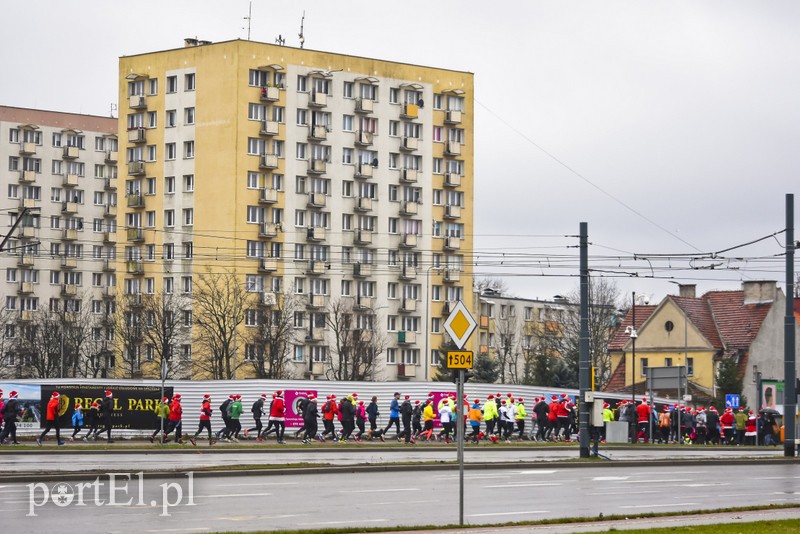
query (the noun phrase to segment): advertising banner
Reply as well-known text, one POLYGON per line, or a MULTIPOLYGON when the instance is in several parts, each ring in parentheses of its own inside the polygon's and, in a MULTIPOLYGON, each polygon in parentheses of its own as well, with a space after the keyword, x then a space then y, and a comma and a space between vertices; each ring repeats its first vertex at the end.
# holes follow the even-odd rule
POLYGON ((317 390, 284 390, 284 397, 286 405, 285 422, 285 427, 294 427, 299 428, 304 426, 303 419, 298 406, 301 399, 306 398, 312 395, 317 397, 317 390))
MULTIPOLYGON (((101 403, 105 396, 105 390, 112 390, 113 409, 111 417, 113 428, 118 429, 152 429, 157 425, 158 420, 154 410, 161 396, 161 388, 157 386, 116 385, 112 386, 78 385, 48 385, 40 387, 40 401, 39 409, 43 414, 46 409, 46 405, 54 391, 58 391, 60 395, 59 402, 59 421, 62 428, 71 426, 71 418, 77 402, 84 408, 84 414, 94 401, 101 403)), ((164 391, 165 396, 172 397, 173 387, 166 387, 164 391)), ((42 420, 40 426, 45 426, 42 420)))
POLYGON ((784 382, 761 380, 761 387, 762 409, 774 409, 783 414, 784 390, 784 382))
POLYGON ((40 428, 41 413, 39 407, 41 399, 40 386, 28 384, 22 384, 10 382, 0 382, 0 387, 3 391, 4 400, 8 399, 11 392, 15 390, 18 394, 18 403, 23 412, 17 425, 17 429, 34 428, 40 428))

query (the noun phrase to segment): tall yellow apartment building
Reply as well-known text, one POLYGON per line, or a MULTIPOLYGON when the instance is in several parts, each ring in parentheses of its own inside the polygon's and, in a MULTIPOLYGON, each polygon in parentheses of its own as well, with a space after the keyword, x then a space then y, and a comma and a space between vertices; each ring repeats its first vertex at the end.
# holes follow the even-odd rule
MULTIPOLYGON (((472 310, 473 188, 473 75, 469 73, 240 40, 215 43, 186 39, 185 47, 120 58, 119 84, 119 135, 126 198, 119 210, 121 305, 147 294, 191 294, 199 276, 207 272, 234 271, 238 281, 268 309, 288 293, 302 300, 291 362, 297 377, 324 378, 335 340, 323 320, 332 302, 350 302, 359 327, 384 333, 387 340, 374 380, 430 379, 442 341, 442 324, 452 304, 461 299, 472 310)), ((187 362, 197 357, 197 343, 176 349, 187 362)), ((236 350, 241 361, 253 350, 243 336, 236 350)), ((135 357, 147 361, 146 348, 135 357)))

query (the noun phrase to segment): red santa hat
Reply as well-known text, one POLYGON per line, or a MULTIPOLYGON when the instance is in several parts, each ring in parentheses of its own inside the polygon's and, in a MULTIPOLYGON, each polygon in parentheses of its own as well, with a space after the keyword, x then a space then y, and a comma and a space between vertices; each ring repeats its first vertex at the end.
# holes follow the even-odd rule
MULTIPOLYGON (((363 405, 364 403, 364 401, 358 401, 359 406, 360 405, 363 405)), ((417 405, 419 402, 420 401, 417 401, 417 405)))
POLYGON ((664 412, 670 412, 670 408, 667 404, 664 408, 664 412))
POLYGON ((410 395, 405 395, 405 400, 409 400, 410 399, 410 395))
POLYGON ((479 404, 480 403, 480 399, 476 399, 478 398, 474 399, 474 402, 475 404, 479 404))
POLYGON ((331 401, 332 400, 336 399, 336 395, 334 394, 333 393, 330 397, 331 401))
POLYGON ((172 400, 175 401, 180 402, 182 397, 181 396, 180 394, 175 394, 172 400))
POLYGON ((18 397, 18 392, 14 390, 12 390, 9 395, 10 400, 11 399, 14 399, 18 397))
POLYGON ((468 394, 464 393, 463 396, 463 398, 466 398, 464 399, 468 398, 468 394))
POLYGON ((556 401, 558 400, 558 396, 556 395, 552 395, 551 398, 552 401, 556 401))
POLYGON ((358 398, 358 394, 357 393, 353 393, 352 396, 355 400, 356 399, 358 398))
POLYGON ((267 397, 267 394, 265 393, 263 393, 259 396, 264 399, 268 398, 267 397))
POLYGON ((106 390, 105 393, 105 397, 107 398, 111 398, 113 396, 112 391, 108 390, 106 390))
POLYGON ((164 398, 163 396, 162 402, 165 403, 169 402, 169 399, 166 395, 164 398))
POLYGON ((316 397, 313 395, 309 395, 308 398, 309 402, 310 401, 316 400, 316 397))
POLYGON ((92 406, 93 407, 99 407, 99 403, 97 401, 93 401, 92 406))
POLYGON ((567 397, 567 393, 562 393, 561 396, 562 399, 567 397))
POLYGON ((524 402, 523 398, 518 398, 517 401, 518 403, 522 403, 524 402))
POLYGON ((59 398, 60 395, 59 394, 57 391, 54 391, 52 394, 52 398, 59 398))
POLYGON ((455 399, 455 394, 453 393, 451 393, 447 396, 451 399, 455 399))
POLYGON ((489 394, 487 398, 488 400, 492 400, 494 399, 494 395, 490 394, 489 394))
POLYGON ((510 398, 513 396, 512 393, 507 393, 507 397, 510 398))
POLYGON ((276 393, 277 396, 280 397, 283 395, 283 391, 281 390, 277 390, 276 393))
POLYGON ((203 399, 204 400, 209 400, 211 399, 211 395, 209 394, 204 394, 203 399))
POLYGON ((433 399, 429 397, 430 398, 427 398, 425 402, 427 403, 425 404, 431 404, 433 400, 433 399))
MULTIPOLYGON (((415 400, 415 405, 419 405, 420 403, 420 401, 419 400, 415 400)), ((363 401, 358 401, 362 404, 363 404, 363 401)))
POLYGON ((605 409, 610 407, 609 403, 605 402, 603 405, 604 410, 605 409))
POLYGON ((230 394, 229 397, 229 399, 233 400, 234 398, 235 400, 235 394, 230 394))
POLYGON ((506 403, 506 400, 502 400, 501 403, 503 405, 507 404, 506 403))

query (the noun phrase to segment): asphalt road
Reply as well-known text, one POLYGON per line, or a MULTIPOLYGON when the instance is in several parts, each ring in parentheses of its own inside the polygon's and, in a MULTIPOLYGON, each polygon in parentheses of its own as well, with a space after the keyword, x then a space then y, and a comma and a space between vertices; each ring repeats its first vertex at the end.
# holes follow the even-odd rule
MULTIPOLYGON (((116 503, 134 500, 130 506, 109 506, 109 480, 101 479, 103 487, 85 486, 82 495, 83 506, 77 506, 79 482, 73 481, 59 493, 58 481, 37 486, 16 483, 0 485, 0 514, 4 531, 17 533, 66 532, 202 532, 308 528, 451 524, 458 521, 458 472, 454 471, 409 471, 385 473, 225 476, 193 479, 191 493, 187 477, 144 481, 140 492, 136 478, 128 483, 127 492, 115 491, 116 503), (40 507, 31 507, 31 491, 36 503, 43 503, 51 488, 54 497, 72 497, 70 504, 59 506, 50 501, 40 507), (178 499, 178 490, 165 484, 182 484, 182 499, 178 499), (165 487, 167 501, 178 504, 171 508, 163 508, 165 487)), ((569 517, 685 511, 776 503, 800 504, 800 464, 755 464, 727 466, 698 463, 692 466, 599 468, 595 467, 484 470, 467 472, 465 488, 465 521, 473 524, 569 517)))
MULTIPOLYGON (((0 450, 0 473, 44 473, 92 471, 124 471, 128 472, 170 470, 187 470, 220 466, 232 467, 246 465, 314 463, 344 466, 393 462, 419 462, 456 461, 456 448, 405 447, 342 447, 332 445, 306 449, 299 448, 252 450, 215 450, 211 452, 203 447, 164 451, 99 451, 95 454, 84 452, 73 454, 63 448, 50 451, 14 451, 10 449, 0 450)), ((603 451, 615 460, 762 458, 782 457, 783 449, 768 447, 755 448, 678 446, 667 448, 630 447, 603 451)), ((563 448, 533 447, 529 448, 499 446, 465 449, 465 463, 555 461, 577 459, 579 454, 577 447, 563 448)))

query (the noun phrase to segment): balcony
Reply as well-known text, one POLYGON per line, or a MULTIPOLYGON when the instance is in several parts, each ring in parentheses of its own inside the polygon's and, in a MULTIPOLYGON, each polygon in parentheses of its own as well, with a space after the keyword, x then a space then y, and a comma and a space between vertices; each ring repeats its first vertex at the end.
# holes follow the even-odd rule
POLYGON ((20 198, 19 205, 20 209, 34 209, 39 207, 39 200, 31 198, 20 198))
POLYGON ((115 205, 105 205, 104 210, 104 216, 107 217, 116 217, 117 213, 117 206, 115 205))
POLYGON ((324 340, 324 329, 320 327, 312 328, 306 332, 306 341, 311 342, 320 342, 324 340))
POLYGON ((111 300, 116 298, 116 288, 114 287, 107 287, 109 286, 102 288, 102 298, 106 300, 111 300))
POLYGON ((259 229, 259 237, 266 238, 272 238, 277 236, 278 227, 277 223, 265 222, 260 224, 259 229))
POLYGON ((259 262, 259 272, 274 272, 278 270, 277 260, 273 258, 261 258, 259 262))
POLYGON ((61 259, 61 269, 73 269, 77 268, 77 257, 72 256, 68 256, 61 259))
POLYGON ((33 321, 34 317, 34 311, 30 310, 20 310, 19 320, 23 322, 29 322, 33 321))
POLYGON ((401 114, 401 118, 408 119, 414 119, 418 118, 419 114, 419 106, 415 104, 403 104, 401 114))
POLYGON ((360 130, 355 133, 355 144, 359 146, 369 146, 373 144, 373 133, 365 131, 360 130))
POLYGON ((326 229, 323 227, 312 227, 307 229, 307 240, 312 241, 324 241, 326 238, 326 229))
POLYGON ((23 254, 18 257, 17 264, 20 267, 30 267, 34 265, 34 256, 30 254, 23 254))
POLYGON ((309 141, 323 141, 327 139, 327 134, 328 130, 326 126, 322 125, 310 125, 307 137, 309 141))
POLYGON ((20 226, 18 228, 17 239, 31 239, 36 238, 37 234, 37 228, 32 226, 20 226))
POLYGON ((130 97, 129 102, 129 107, 132 109, 147 109, 147 104, 146 97, 142 95, 135 95, 130 97))
POLYGON ((73 297, 77 295, 77 286, 73 284, 63 284, 61 290, 61 296, 73 297))
POLYGON ((21 183, 36 183, 36 172, 32 170, 19 170, 19 176, 18 181, 21 183))
POLYGON ((445 145, 445 149, 444 151, 445 155, 452 156, 456 156, 461 155, 461 144, 457 141, 447 141, 445 145))
POLYGON ((416 215, 418 212, 418 203, 413 201, 404 201, 401 205, 400 214, 405 216, 416 215))
POLYGON ((140 193, 134 193, 127 196, 127 207, 132 208, 143 208, 145 204, 144 203, 144 196, 140 193))
POLYGON ((355 200, 354 210, 362 212, 370 212, 373 208, 372 203, 372 199, 368 197, 357 197, 355 200))
POLYGON ((460 174, 456 173, 445 173, 445 180, 444 185, 447 187, 460 187, 462 182, 462 178, 460 174))
POLYGON ((447 124, 460 124, 462 121, 462 112, 454 110, 448 110, 445 114, 444 122, 447 124))
POLYGON ((400 279, 405 280, 414 280, 417 276, 417 271, 416 267, 412 266, 403 266, 402 270, 400 274, 400 279))
POLYGON ((279 123, 276 121, 263 120, 261 126, 260 131, 260 135, 269 136, 275 136, 279 134, 279 123))
POLYGON ((418 173, 417 169, 407 168, 403 168, 405 169, 401 169, 400 177, 400 181, 406 183, 416 183, 418 178, 418 173))
POLYGON ((260 100, 264 101, 277 102, 280 98, 280 91, 279 87, 275 86, 270 86, 266 87, 262 87, 261 90, 260 100))
POLYGON ((62 185, 65 187, 74 187, 78 186, 79 178, 77 174, 63 174, 62 185))
POLYGON ((313 361, 310 370, 305 371, 304 376, 308 378, 315 376, 323 376, 325 373, 325 363, 321 362, 313 361))
POLYGON ((77 213, 78 209, 78 204, 75 202, 62 202, 62 213, 70 214, 74 214, 77 213))
POLYGON ((450 314, 455 308, 457 304, 457 301, 445 301, 442 307, 442 316, 449 316, 450 314))
POLYGON ((326 206, 326 195, 322 193, 310 193, 308 198, 307 205, 309 207, 322 208, 326 206))
MULTIPOLYGON (((133 293, 131 294, 127 294, 125 300, 126 305, 130 308, 140 308, 144 305, 143 296, 141 293, 133 293)), ((140 337, 141 333, 137 331, 136 337, 140 337)))
POLYGON ((20 143, 19 150, 19 155, 32 155, 36 153, 36 144, 31 142, 24 142, 20 143))
POLYGON ((354 244, 359 245, 368 245, 372 244, 373 240, 373 233, 371 230, 361 229, 357 229, 354 234, 354 244))
POLYGON ((64 241, 73 241, 78 239, 78 233, 76 229, 71 229, 67 228, 62 230, 62 235, 61 239, 64 241))
POLYGON ((309 294, 307 304, 307 308, 313 308, 317 309, 321 308, 325 308, 327 304, 327 299, 326 295, 321 295, 309 294))
POLYGON ((112 164, 116 164, 118 161, 118 153, 119 152, 110 150, 105 152, 105 163, 112 164))
POLYGON ((267 307, 271 307, 277 305, 277 296, 274 292, 269 291, 261 293, 259 301, 259 305, 267 307))
POLYGON ((103 260, 102 270, 105 272, 112 272, 116 270, 115 260, 108 259, 104 259, 106 260, 103 260))
POLYGON ((445 208, 445 218, 450 219, 459 219, 461 216, 461 207, 457 205, 447 205, 445 208))
POLYGON ((18 293, 23 294, 30 294, 34 292, 34 286, 32 282, 20 282, 18 290, 18 293))
POLYGON ((274 169, 278 168, 278 158, 277 154, 263 154, 260 158, 259 167, 263 169, 274 169))
POLYGON ((460 250, 461 246, 461 237, 450 236, 445 238, 444 248, 451 251, 460 250))
POLYGON ((118 184, 117 178, 106 178, 104 181, 104 189, 107 191, 115 191, 117 188, 117 182, 118 184))
POLYGON ((128 163, 128 174, 132 176, 144 175, 145 171, 145 161, 132 161, 128 163))
POLYGON ((308 264, 308 268, 305 274, 312 275, 321 275, 325 273, 326 269, 326 265, 323 261, 311 260, 308 264))
POLYGON ((371 264, 353 263, 353 276, 356 278, 364 278, 372 276, 373 272, 373 267, 371 264))
POLYGON ((103 242, 106 244, 111 244, 116 243, 116 232, 104 231, 103 234, 103 242))
POLYGON ((457 269, 445 269, 443 276, 444 282, 449 283, 459 283, 461 279, 461 271, 457 269))
POLYGON ((401 247, 411 248, 416 247, 418 242, 418 236, 415 234, 408 233, 403 235, 401 243, 401 247))
POLYGON ((259 203, 266 204, 275 204, 278 200, 278 190, 270 188, 262 188, 260 194, 259 203))
POLYGON ((374 298, 367 296, 358 296, 355 303, 354 308, 360 310, 366 310, 374 308, 374 298))
POLYGON ((75 146, 64 146, 63 149, 63 159, 75 159, 79 157, 79 147, 75 146))
POLYGON ((308 163, 308 174, 322 174, 326 172, 326 161, 321 159, 311 159, 308 163))
POLYGON ((144 242, 143 229, 136 227, 127 228, 127 241, 132 242, 144 242))
POLYGON ((143 128, 135 128, 128 131, 128 139, 129 143, 133 143, 135 144, 142 143, 146 143, 146 130, 143 128))
POLYGON ((418 148, 418 139, 414 137, 403 137, 401 146, 399 150, 409 152, 416 151, 418 148))
POLYGON ((397 377, 400 379, 404 379, 415 378, 417 373, 416 374, 417 367, 413 364, 409 364, 401 363, 397 365, 397 377))
POLYGON ((372 113, 374 109, 374 104, 373 100, 368 99, 364 98, 357 98, 355 104, 355 112, 360 113, 366 113, 364 114, 372 113))
POLYGON ((327 106, 328 95, 325 93, 316 91, 312 91, 309 95, 309 99, 308 106, 313 107, 321 108, 327 106))
POLYGON ((365 163, 359 163, 356 167, 354 176, 355 178, 366 179, 373 177, 374 169, 372 165, 365 163))
POLYGON ((416 312, 417 308, 417 303, 416 299, 412 298, 403 298, 400 310, 400 312, 409 313, 416 312))
POLYGON ((126 273, 136 275, 144 274, 143 265, 142 260, 128 260, 126 263, 126 273))
POLYGON ((398 344, 403 345, 408 345, 416 343, 416 332, 410 331, 398 331, 398 344))

